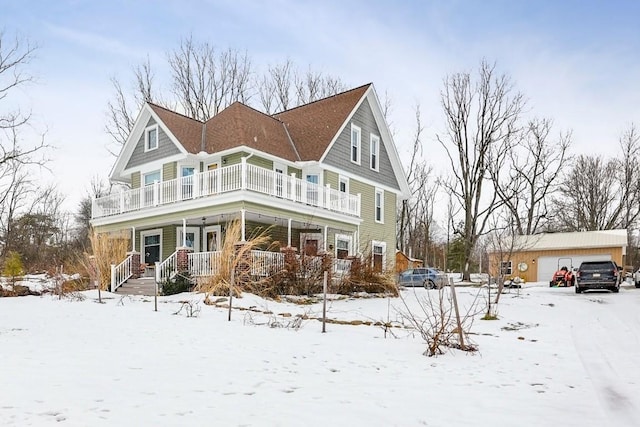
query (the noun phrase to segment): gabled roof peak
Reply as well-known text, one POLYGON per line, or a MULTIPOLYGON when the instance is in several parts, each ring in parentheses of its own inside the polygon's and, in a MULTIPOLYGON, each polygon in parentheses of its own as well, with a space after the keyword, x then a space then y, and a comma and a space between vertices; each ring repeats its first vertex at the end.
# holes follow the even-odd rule
POLYGON ((355 91, 359 91, 366 88, 367 90, 373 83, 368 83, 355 88, 354 88, 341 92, 304 104, 299 105, 273 114, 273 116, 277 116, 277 115, 290 112, 294 110, 299 109, 310 106, 314 104, 329 100, 332 100, 343 95, 346 95, 350 93, 355 91))

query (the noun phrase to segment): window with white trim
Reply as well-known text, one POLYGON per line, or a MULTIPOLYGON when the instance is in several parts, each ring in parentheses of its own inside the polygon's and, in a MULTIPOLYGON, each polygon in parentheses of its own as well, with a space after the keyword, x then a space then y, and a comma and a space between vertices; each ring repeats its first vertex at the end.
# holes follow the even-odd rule
POLYGON ((340 234, 336 234, 335 238, 336 246, 336 253, 335 255, 337 259, 346 259, 350 255, 351 249, 352 240, 351 236, 347 235, 340 234))
POLYGON ((161 172, 162 171, 159 170, 155 171, 144 174, 144 186, 152 185, 156 182, 160 182, 161 180, 161 172))
POLYGON ((386 242, 372 240, 372 266, 374 271, 379 272, 383 272, 386 261, 386 249, 387 245, 386 242))
POLYGON ((148 151, 154 150, 158 148, 158 126, 156 125, 145 128, 145 152, 148 151))
POLYGON ((349 193, 349 178, 343 176, 339 176, 338 190, 343 193, 349 193))
POLYGON ((183 235, 183 229, 181 225, 176 228, 176 238, 177 246, 180 247, 186 244, 186 247, 190 248, 197 252, 199 250, 200 236, 200 227, 186 227, 186 235, 187 236, 183 235), (186 241, 184 241, 184 237, 186 237, 186 241))
POLYGON ((370 137, 370 167, 372 170, 379 171, 379 157, 380 139, 377 135, 371 134, 370 137))
POLYGON ((359 165, 361 161, 360 162, 361 152, 360 154, 361 148, 361 128, 353 124, 351 126, 351 155, 350 153, 351 162, 355 163, 359 165))
POLYGON ((508 261, 504 262, 501 262, 501 271, 502 275, 507 276, 511 275, 512 273, 512 261, 508 261))
POLYGON ((376 189, 374 199, 374 214, 375 222, 380 223, 384 223, 384 190, 380 189, 376 189))

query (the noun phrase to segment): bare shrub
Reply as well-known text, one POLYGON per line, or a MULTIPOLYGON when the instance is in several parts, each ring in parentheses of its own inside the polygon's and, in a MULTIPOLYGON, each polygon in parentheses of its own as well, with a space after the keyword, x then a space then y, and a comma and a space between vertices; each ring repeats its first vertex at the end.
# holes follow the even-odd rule
POLYGON ((399 295, 398 288, 394 279, 394 275, 391 271, 383 272, 376 271, 371 253, 369 252, 363 258, 357 257, 353 257, 348 276, 347 274, 339 281, 330 288, 332 292, 338 294, 348 295, 361 292, 390 295, 395 297, 399 295))
POLYGON ((180 308, 172 314, 177 315, 183 313, 189 318, 198 317, 201 309, 199 302, 195 301, 180 301, 180 308))
MULTIPOLYGON (((95 267, 97 271, 97 278, 99 282, 100 289, 105 290, 109 290, 111 279, 111 264, 118 264, 124 260, 130 247, 130 241, 128 237, 124 237, 120 235, 113 235, 106 233, 94 233, 90 238, 92 252, 95 259, 95 267)), ((87 267, 90 260, 87 259, 82 261, 87 267)))
POLYGON ((260 291, 260 286, 251 283, 250 277, 251 265, 251 251, 269 245, 270 239, 268 234, 269 228, 261 230, 244 242, 240 242, 241 236, 241 224, 237 219, 227 224, 226 230, 220 257, 221 261, 216 273, 213 277, 199 281, 200 290, 204 292, 206 298, 210 295, 228 295, 231 282, 231 276, 233 271, 243 270, 244 274, 237 274, 235 278, 234 289, 234 293, 238 294, 244 291, 254 293, 260 291))
POLYGON ((419 333, 426 343, 427 347, 423 354, 430 357, 444 354, 446 349, 454 348, 466 351, 476 351, 477 347, 469 342, 468 335, 475 316, 485 310, 479 306, 480 300, 477 293, 473 301, 461 318, 460 323, 462 331, 459 330, 455 314, 453 299, 450 289, 445 287, 435 291, 428 291, 424 297, 418 297, 415 292, 417 304, 416 308, 411 308, 405 297, 400 295, 405 310, 399 312, 401 317, 408 325, 419 333), (464 346, 460 340, 460 331, 464 338, 464 346))

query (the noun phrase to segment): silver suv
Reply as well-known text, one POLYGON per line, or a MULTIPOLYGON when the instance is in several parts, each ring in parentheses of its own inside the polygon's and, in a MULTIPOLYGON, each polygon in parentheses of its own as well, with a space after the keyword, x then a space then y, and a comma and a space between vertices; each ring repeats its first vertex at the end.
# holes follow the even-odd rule
POLYGON ((615 293, 619 292, 622 275, 622 268, 617 265, 614 261, 589 261, 581 264, 576 273, 575 292, 580 293, 585 290, 596 289, 607 289, 615 293))

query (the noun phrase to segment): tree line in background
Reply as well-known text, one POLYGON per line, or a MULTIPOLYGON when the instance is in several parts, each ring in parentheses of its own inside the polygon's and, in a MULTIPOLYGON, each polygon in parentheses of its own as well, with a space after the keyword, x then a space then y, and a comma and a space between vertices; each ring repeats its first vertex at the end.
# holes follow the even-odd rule
MULTIPOLYGON (((462 273, 466 279, 472 271, 486 270, 486 254, 496 237, 556 231, 583 231, 626 227, 634 237, 640 208, 640 137, 633 123, 619 137, 619 153, 609 159, 594 155, 571 156, 572 132, 555 130, 552 118, 532 118, 525 114, 526 97, 516 89, 510 77, 498 72, 495 65, 482 60, 476 74, 465 72, 445 77, 440 99, 446 128, 434 138, 446 151, 450 172, 436 175, 425 154, 428 150, 419 104, 415 108, 415 125, 411 141, 409 162, 404 165, 412 196, 398 205, 398 249, 428 265, 462 273)), ((0 263, 11 254, 19 253, 27 271, 52 269, 89 249, 91 199, 110 193, 111 185, 96 177, 89 185, 86 196, 73 214, 60 211, 64 196, 53 187, 42 188, 37 177, 47 165, 51 147, 47 144, 44 132, 38 132, 30 114, 21 109, 14 91, 28 86, 32 80, 27 68, 37 48, 26 40, 0 33, 0 263)), ((155 82, 155 72, 148 58, 133 69, 132 88, 125 88, 118 78, 111 78, 114 94, 108 103, 105 129, 112 136, 111 152, 116 155, 131 130, 137 114, 144 102, 153 102, 199 120, 206 120, 237 100, 269 114, 341 92, 347 88, 340 79, 311 69, 302 70, 290 60, 259 70, 246 52, 220 48, 186 38, 168 55, 164 68, 171 70, 168 89, 155 82)), ((637 242, 630 241, 630 258, 635 265, 637 242)), ((386 95, 382 106, 387 119, 392 105, 386 95)))

